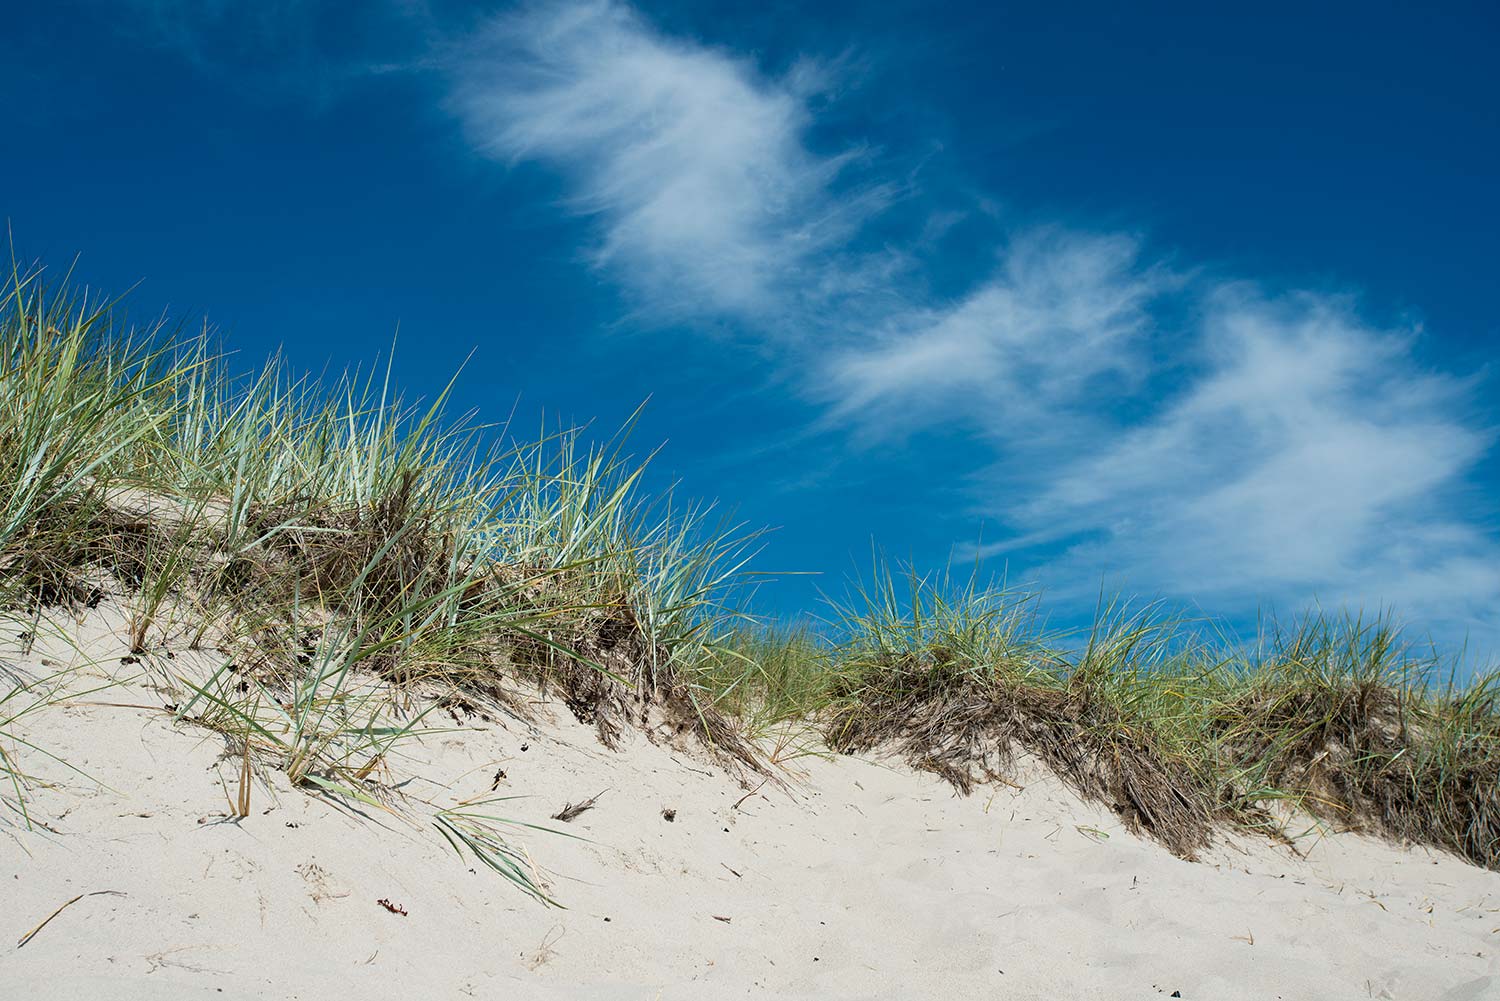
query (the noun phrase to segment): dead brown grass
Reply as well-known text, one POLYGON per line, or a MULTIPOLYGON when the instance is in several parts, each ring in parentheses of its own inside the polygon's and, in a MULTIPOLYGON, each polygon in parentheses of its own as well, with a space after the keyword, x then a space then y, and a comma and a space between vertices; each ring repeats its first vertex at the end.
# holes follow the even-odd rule
POLYGON ((855 691, 848 691, 825 730, 830 748, 847 754, 886 746, 896 749, 912 766, 938 774, 966 795, 980 782, 1007 781, 1014 775, 1018 750, 1033 754, 1084 798, 1103 803, 1116 813, 1130 830, 1150 836, 1181 857, 1193 858, 1210 840, 1212 813, 1211 790, 1146 727, 1129 720, 1109 701, 1099 697, 1081 678, 1061 687, 977 679, 911 660, 890 667, 855 691))

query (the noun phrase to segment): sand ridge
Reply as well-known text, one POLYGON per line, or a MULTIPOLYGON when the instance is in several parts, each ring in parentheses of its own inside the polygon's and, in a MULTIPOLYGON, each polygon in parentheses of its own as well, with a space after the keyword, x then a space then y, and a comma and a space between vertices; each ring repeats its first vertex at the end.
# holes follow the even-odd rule
MULTIPOLYGON (((273 773, 255 787, 250 817, 229 820, 223 787, 237 768, 218 737, 146 708, 74 703, 29 717, 24 736, 88 773, 92 782, 33 755, 27 768, 42 780, 28 800, 38 831, 8 830, 0 843, 0 980, 13 998, 324 998, 341 997, 684 998, 756 996, 798 998, 1309 998, 1476 999, 1500 996, 1500 876, 1446 856, 1346 834, 1302 839, 1303 857, 1254 837, 1222 836, 1200 863, 1185 862, 1127 832, 1108 810, 1083 802, 1039 768, 964 798, 933 776, 870 757, 797 758, 785 784, 737 781, 698 756, 633 733, 613 752, 559 706, 540 706, 538 724, 500 717, 420 739, 395 765, 409 793, 434 801, 508 793, 507 816, 576 834, 517 833, 565 909, 541 906, 445 844, 433 829, 292 790, 273 773), (566 825, 549 818, 567 803, 598 795, 597 805, 566 825), (90 893, 64 909, 19 950, 14 944, 62 903, 90 893)), ((161 696, 137 681, 79 701, 150 705, 161 696)), ((119 672, 99 647, 111 630, 101 626, 86 661, 119 672)), ((45 644, 14 669, 42 669, 45 644)))

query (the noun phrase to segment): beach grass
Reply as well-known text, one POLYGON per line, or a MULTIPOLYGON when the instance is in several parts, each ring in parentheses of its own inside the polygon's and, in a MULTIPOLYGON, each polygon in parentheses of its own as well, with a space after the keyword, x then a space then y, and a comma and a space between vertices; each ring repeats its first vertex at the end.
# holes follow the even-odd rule
MULTIPOLYGON (((320 384, 274 360, 253 374, 235 373, 210 336, 160 322, 132 329, 116 304, 45 286, 41 270, 13 268, 0 302, 0 604, 19 622, 77 615, 110 600, 126 609, 120 645, 154 672, 175 723, 218 732, 242 764, 239 788, 226 791, 231 812, 244 812, 258 770, 277 769, 294 787, 389 806, 395 750, 429 730, 433 713, 528 712, 527 691, 553 696, 611 746, 631 727, 693 735, 728 768, 773 774, 798 755, 890 750, 963 790, 1012 778, 1023 754, 1181 856, 1193 857, 1226 825, 1288 838, 1304 820, 1436 847, 1500 869, 1500 674, 1456 666, 1408 642, 1392 618, 1317 614, 1244 642, 1157 606, 1102 600, 1093 626, 1075 634, 1048 627, 1038 595, 949 570, 927 575, 877 559, 870 575, 793 627, 760 622, 749 614, 760 535, 716 511, 644 490, 645 462, 629 453, 628 428, 601 441, 571 426, 526 435, 450 412, 451 386, 423 403, 403 399, 391 365, 320 384), (210 653, 217 667, 196 675, 157 656, 180 648, 210 653)), ((428 819, 449 843, 542 899, 525 858, 490 813, 434 807, 428 819)), ((0 775, 21 795, 15 719, 52 704, 18 681, 0 702, 0 775)))

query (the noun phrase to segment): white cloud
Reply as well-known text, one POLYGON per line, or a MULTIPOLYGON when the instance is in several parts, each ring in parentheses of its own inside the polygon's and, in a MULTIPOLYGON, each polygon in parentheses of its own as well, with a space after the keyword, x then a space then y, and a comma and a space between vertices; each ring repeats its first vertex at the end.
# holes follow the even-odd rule
POLYGON ((630 8, 607 1, 543 7, 493 20, 465 49, 456 64, 455 107, 474 142, 489 155, 512 161, 535 158, 560 166, 573 181, 571 208, 598 217, 604 231, 593 260, 624 279, 654 312, 681 315, 721 314, 769 327, 785 316, 791 304, 819 292, 830 276, 810 272, 809 259, 842 246, 866 215, 884 203, 890 189, 874 186, 835 196, 830 190, 857 153, 823 156, 810 151, 803 138, 810 122, 806 98, 820 76, 803 62, 781 80, 766 78, 750 62, 707 47, 658 35, 630 8))
POLYGON ((1138 268, 1139 241, 1124 235, 1086 235, 1060 230, 1030 232, 1006 249, 996 274, 952 306, 910 310, 888 318, 882 335, 833 353, 826 366, 836 415, 886 422, 967 417, 1006 439, 1054 439, 1077 420, 1086 393, 1137 385, 1149 368, 1144 349, 1151 325, 1149 304, 1175 281, 1164 269, 1138 268))
POLYGON ((1028 502, 1012 512, 1015 523, 1031 531, 1045 527, 1083 538, 1052 566, 1053 576, 1096 581, 1106 573, 1140 588, 1241 606, 1278 598, 1317 598, 1331 605, 1390 606, 1432 620, 1493 630, 1492 610, 1500 596, 1500 549, 1493 536, 1463 518, 1461 488, 1492 440, 1468 419, 1468 385, 1420 370, 1409 354, 1410 338, 1363 325, 1349 303, 1323 296, 1299 295, 1272 302, 1241 286, 1214 292, 1200 334, 1206 367, 1169 402, 1046 474, 1028 502))
POLYGON ((734 54, 658 33, 630 8, 608 1, 538 7, 489 23, 453 63, 453 107, 480 151, 503 160, 548 162, 569 178, 569 208, 596 218, 600 233, 592 261, 627 285, 654 314, 674 319, 728 318, 780 350, 807 395, 827 406, 828 424, 879 436, 924 427, 968 430, 974 446, 955 458, 952 479, 977 481, 976 512, 1008 524, 1017 536, 990 549, 1035 564, 1053 593, 1091 593, 1104 575, 1130 589, 1200 600, 1232 615, 1268 601, 1293 610, 1312 600, 1369 607, 1390 604, 1458 630, 1477 627, 1500 637, 1500 539, 1463 491, 1492 440, 1471 414, 1470 386, 1421 370, 1409 351, 1416 334, 1397 335, 1369 327, 1349 301, 1318 295, 1275 296, 1153 263, 1134 235, 1053 228, 1022 232, 999 253, 993 274, 950 303, 922 296, 913 247, 856 252, 863 225, 905 186, 850 181, 855 152, 815 153, 809 89, 829 85, 816 63, 801 62, 778 80, 734 54))

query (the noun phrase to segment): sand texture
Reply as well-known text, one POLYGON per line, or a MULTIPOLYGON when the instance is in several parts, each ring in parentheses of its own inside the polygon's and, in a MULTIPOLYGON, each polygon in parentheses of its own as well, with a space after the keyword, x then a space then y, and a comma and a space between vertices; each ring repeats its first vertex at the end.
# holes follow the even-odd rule
MULTIPOLYGON (((11 825, 0 839, 0 994, 7 998, 907 998, 1500 999, 1500 876, 1449 857, 1348 834, 1308 836, 1293 851, 1247 835, 1221 835, 1200 862, 1186 862, 1126 832, 1115 817, 1032 766, 1016 783, 961 797, 936 778, 881 759, 799 757, 781 784, 727 775, 700 753, 632 733, 612 752, 559 705, 538 705, 534 724, 502 716, 424 737, 393 765, 403 793, 438 803, 491 792, 519 797, 502 804, 508 816, 575 834, 517 833, 563 908, 543 906, 448 846, 434 829, 383 811, 351 808, 291 788, 271 769, 254 785, 250 816, 231 821, 225 799, 240 766, 218 737, 150 708, 162 695, 137 679, 27 718, 22 735, 88 774, 88 779, 34 753, 26 757, 34 832, 11 825), (563 807, 597 795, 596 805, 567 824, 549 818, 563 807), (16 942, 80 893, 23 946, 16 942)), ((29 656, 6 658, 10 672, 47 671, 72 656, 82 685, 92 676, 133 677, 115 649, 60 654, 41 642, 29 656)))

